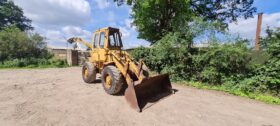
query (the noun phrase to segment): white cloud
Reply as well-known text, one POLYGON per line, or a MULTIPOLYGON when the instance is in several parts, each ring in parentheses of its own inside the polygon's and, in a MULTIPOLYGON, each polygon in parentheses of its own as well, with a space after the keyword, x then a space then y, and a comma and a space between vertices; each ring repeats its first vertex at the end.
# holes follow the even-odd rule
POLYGON ((146 41, 142 39, 138 39, 137 36, 138 32, 135 30, 135 26, 131 26, 132 20, 130 19, 125 19, 123 24, 125 25, 123 26, 119 26, 119 28, 122 34, 122 36, 124 48, 128 49, 129 48, 133 48, 137 47, 142 46, 148 47, 149 45, 150 44, 146 41))
POLYGON ((107 17, 108 25, 112 27, 118 27, 115 15, 116 14, 112 11, 110 11, 107 13, 107 17))
POLYGON ((131 19, 125 19, 125 21, 124 22, 127 28, 132 28, 135 32, 136 30, 136 26, 135 26, 131 23, 133 23, 133 20, 131 19))
POLYGON ((115 22, 115 15, 113 11, 109 11, 108 16, 108 22, 115 22))
MULTIPOLYGON (((239 19, 238 22, 238 24, 233 23, 229 24, 229 29, 230 33, 237 34, 238 34, 242 37, 244 37, 250 39, 255 39, 256 30, 257 24, 257 15, 255 15, 254 18, 246 19, 248 20, 243 19, 239 19)), ((264 36, 265 34, 265 30, 267 27, 268 26, 272 28, 279 27, 280 27, 280 11, 279 13, 265 14, 263 15, 262 28, 261 35, 264 36)))
POLYGON ((91 34, 89 31, 85 30, 84 31, 81 27, 73 26, 66 26, 62 28, 62 31, 68 36, 87 36, 85 37, 90 38, 91 34))
POLYGON ((76 35, 74 34, 78 35, 81 35, 82 33, 82 29, 80 27, 72 26, 65 26, 67 27, 63 27, 62 30, 64 33, 71 35, 76 35))
POLYGON ((70 48, 73 46, 69 46, 71 45, 67 43, 67 39, 65 35, 59 30, 46 30, 45 28, 44 32, 45 31, 44 37, 48 38, 46 40, 46 42, 49 44, 46 46, 53 48, 61 48, 70 47, 70 48))
POLYGON ((51 40, 58 41, 59 41, 63 40, 63 36, 64 37, 62 33, 60 31, 56 30, 46 30, 46 36, 44 37, 51 38, 51 40))
POLYGON ((27 0, 29 1, 21 0, 13 0, 16 4, 20 6, 24 10, 24 14, 33 21, 33 23, 37 24, 52 25, 82 25, 82 24, 90 22, 91 18, 91 10, 88 1, 84 0, 27 0))
POLYGON ((125 19, 125 23, 126 27, 131 27, 132 20, 130 19, 125 19))
MULTIPOLYGON (((90 41, 92 36, 91 37, 91 32, 88 31, 81 28, 82 27, 72 26, 66 26, 60 29, 40 29, 42 34, 42 36, 46 37, 47 40, 46 41, 48 42, 49 46, 54 47, 62 43, 66 43, 68 38, 74 37, 78 37, 82 38, 87 41, 90 41)), ((64 45, 65 47, 65 44, 64 45)))
POLYGON ((32 20, 32 24, 35 28, 36 32, 39 32, 43 36, 47 38, 48 45, 53 47, 58 46, 66 46, 66 39, 73 37, 80 37, 86 39, 84 40, 89 40, 91 35, 89 31, 80 28, 91 21, 91 9, 88 1, 84 0, 28 0, 28 2, 23 0, 13 0, 15 4, 23 8, 24 13, 28 18, 32 20))
POLYGON ((15 4, 23 8, 24 13, 28 18, 32 20, 32 26, 35 27, 35 31, 39 33, 43 36, 47 38, 48 46, 51 47, 70 47, 65 40, 71 37, 80 37, 88 41, 91 39, 93 33, 85 29, 90 29, 95 30, 100 27, 107 26, 117 27, 121 30, 123 37, 124 47, 129 48, 138 46, 143 45, 149 45, 147 41, 137 39, 137 32, 133 26, 129 26, 132 21, 128 17, 131 12, 131 7, 129 6, 114 7, 115 4, 110 3, 109 0, 13 0, 15 4), (90 4, 94 6, 92 10, 90 4), (92 25, 88 23, 94 23, 92 25))
POLYGON ((131 30, 124 27, 121 27, 119 28, 122 34, 122 36, 124 39, 130 37, 130 34, 131 30))
POLYGON ((104 9, 108 7, 109 7, 110 4, 109 4, 108 0, 94 0, 95 3, 99 9, 104 9))

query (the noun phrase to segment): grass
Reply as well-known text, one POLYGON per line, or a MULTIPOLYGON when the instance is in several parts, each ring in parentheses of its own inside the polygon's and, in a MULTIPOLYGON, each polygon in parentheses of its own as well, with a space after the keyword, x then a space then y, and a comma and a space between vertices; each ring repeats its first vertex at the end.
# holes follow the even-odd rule
POLYGON ((67 65, 60 66, 52 65, 31 65, 23 67, 11 67, 1 66, 0 64, 0 70, 3 69, 38 69, 53 68, 63 68, 70 67, 67 65))
POLYGON ((179 84, 191 86, 200 89, 205 89, 210 90, 221 91, 229 93, 234 95, 248 98, 264 102, 269 104, 273 104, 280 105, 280 98, 278 97, 267 94, 257 93, 251 93, 240 91, 241 90, 228 89, 224 86, 220 85, 212 85, 204 84, 199 82, 185 81, 182 81, 178 82, 174 82, 179 84))
POLYGON ((59 68, 68 67, 68 65, 65 60, 55 59, 54 58, 50 59, 43 59, 30 58, 26 59, 15 59, 3 61, 4 62, 0 63, 0 69, 20 69, 37 68, 59 68))

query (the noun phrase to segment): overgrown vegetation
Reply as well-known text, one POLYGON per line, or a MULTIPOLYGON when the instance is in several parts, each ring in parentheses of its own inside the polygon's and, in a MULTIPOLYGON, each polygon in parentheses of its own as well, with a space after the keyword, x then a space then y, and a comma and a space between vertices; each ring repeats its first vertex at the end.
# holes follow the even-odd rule
POLYGON ((23 15, 22 9, 17 6, 11 1, 6 0, 2 0, 0 3, 0 61, 0 68, 12 68, 27 67, 31 68, 36 67, 63 67, 67 66, 66 62, 62 60, 54 59, 52 55, 47 51, 47 46, 44 38, 38 34, 31 31, 34 28, 30 25, 31 21, 23 15))
POLYGON ((279 28, 275 30, 274 31, 269 29, 267 31, 267 37, 263 38, 261 43, 268 45, 264 47, 263 46, 263 50, 269 54, 269 58, 265 61, 266 62, 255 69, 254 68, 253 74, 251 77, 241 82, 241 84, 246 85, 244 84, 250 85, 248 89, 246 87, 245 90, 260 92, 267 92, 276 96, 280 97, 280 28, 279 28))
POLYGON ((188 48, 183 40, 177 38, 180 38, 175 34, 169 34, 162 39, 155 45, 151 48, 140 47, 135 49, 130 53, 137 59, 143 59, 152 71, 155 71, 161 73, 169 73, 173 81, 191 82, 190 85, 197 87, 203 86, 208 89, 213 89, 222 90, 233 94, 261 100, 267 102, 279 104, 280 92, 280 28, 274 31, 270 30, 269 29, 268 36, 262 39, 262 43, 266 43, 268 46, 264 47, 258 54, 265 53, 268 57, 264 59, 266 61, 259 62, 253 61, 253 56, 256 51, 255 51, 247 47, 247 40, 237 39, 233 42, 222 43, 213 43, 205 48, 196 48, 198 47, 188 48))

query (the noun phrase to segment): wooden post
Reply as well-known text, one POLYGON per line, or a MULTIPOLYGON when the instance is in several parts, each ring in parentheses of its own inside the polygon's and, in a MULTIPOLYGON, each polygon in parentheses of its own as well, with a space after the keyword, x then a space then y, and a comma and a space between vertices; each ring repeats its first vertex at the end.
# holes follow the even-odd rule
POLYGON ((256 33, 255 49, 255 50, 259 51, 260 49, 259 43, 261 30, 262 21, 262 17, 263 13, 259 13, 258 15, 258 19, 256 33))

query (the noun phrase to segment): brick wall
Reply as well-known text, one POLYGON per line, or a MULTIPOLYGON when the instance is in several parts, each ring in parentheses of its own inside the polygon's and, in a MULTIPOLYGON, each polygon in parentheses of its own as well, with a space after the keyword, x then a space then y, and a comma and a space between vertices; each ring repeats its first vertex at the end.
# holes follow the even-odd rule
POLYGON ((88 56, 89 58, 89 53, 88 51, 84 51, 68 49, 54 49, 50 48, 47 50, 55 56, 53 57, 58 59, 65 60, 66 60, 69 65, 74 66, 79 65, 81 66, 86 60, 87 62, 88 56))

